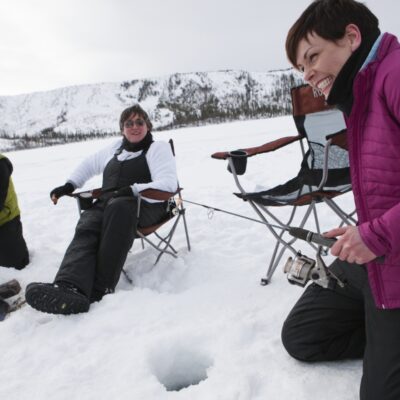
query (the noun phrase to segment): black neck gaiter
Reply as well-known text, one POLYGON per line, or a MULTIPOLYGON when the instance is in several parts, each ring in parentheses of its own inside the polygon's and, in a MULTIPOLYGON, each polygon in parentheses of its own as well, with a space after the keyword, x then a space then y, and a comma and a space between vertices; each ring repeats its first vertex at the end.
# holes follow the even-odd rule
POLYGON ((363 39, 358 49, 354 52, 343 66, 336 78, 327 100, 328 105, 334 105, 348 116, 350 115, 353 103, 353 83, 356 75, 362 66, 368 55, 373 45, 380 34, 380 30, 378 28, 376 31, 371 33, 363 39))
POLYGON ((123 140, 121 148, 127 151, 132 152, 136 152, 142 150, 146 150, 149 148, 153 141, 153 137, 151 133, 152 132, 148 132, 144 138, 139 142, 136 143, 132 143, 127 140, 125 136, 124 135, 123 140))

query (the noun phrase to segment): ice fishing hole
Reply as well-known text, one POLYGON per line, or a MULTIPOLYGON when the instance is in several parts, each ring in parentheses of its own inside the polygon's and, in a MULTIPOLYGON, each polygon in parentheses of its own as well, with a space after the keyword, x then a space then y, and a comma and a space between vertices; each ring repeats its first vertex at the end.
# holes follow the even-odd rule
POLYGON ((171 348, 160 351, 154 352, 150 358, 151 370, 160 383, 165 387, 167 391, 179 391, 190 386, 198 384, 208 378, 207 371, 213 364, 212 360, 208 355, 190 348, 180 346, 180 347, 171 348))

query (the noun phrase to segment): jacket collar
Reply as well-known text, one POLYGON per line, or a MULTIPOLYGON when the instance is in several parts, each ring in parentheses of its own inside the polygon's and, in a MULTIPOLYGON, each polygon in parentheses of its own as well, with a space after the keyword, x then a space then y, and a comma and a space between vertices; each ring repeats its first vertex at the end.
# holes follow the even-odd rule
POLYGON ((334 82, 330 93, 327 99, 327 104, 335 106, 342 111, 347 115, 350 115, 354 100, 353 95, 353 83, 356 76, 371 53, 371 51, 380 35, 379 29, 371 32, 363 38, 359 47, 353 53, 345 63, 339 72, 334 82))
POLYGON ((381 34, 376 40, 371 49, 368 55, 360 69, 361 70, 365 68, 368 64, 376 59, 378 51, 379 46, 383 37, 383 34, 381 34))
POLYGON ((389 53, 395 50, 400 50, 400 44, 396 36, 393 35, 389 33, 385 33, 384 35, 383 33, 379 46, 377 50, 376 58, 373 60, 379 62, 389 53))

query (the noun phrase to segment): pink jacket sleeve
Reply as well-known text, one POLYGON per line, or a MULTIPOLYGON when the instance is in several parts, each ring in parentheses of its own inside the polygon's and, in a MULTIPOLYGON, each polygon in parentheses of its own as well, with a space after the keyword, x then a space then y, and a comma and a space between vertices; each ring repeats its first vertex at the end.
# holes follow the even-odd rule
MULTIPOLYGON (((400 261, 400 202, 387 211, 381 216, 370 221, 364 223, 359 226, 359 231, 362 239, 369 249, 378 256, 384 255, 391 258, 391 262, 396 262, 400 261)), ((383 83, 383 93, 388 113, 387 118, 392 118, 396 120, 399 127, 398 134, 398 140, 393 145, 400 146, 400 87, 399 83, 400 75, 398 68, 398 64, 391 64, 386 71, 383 83)))

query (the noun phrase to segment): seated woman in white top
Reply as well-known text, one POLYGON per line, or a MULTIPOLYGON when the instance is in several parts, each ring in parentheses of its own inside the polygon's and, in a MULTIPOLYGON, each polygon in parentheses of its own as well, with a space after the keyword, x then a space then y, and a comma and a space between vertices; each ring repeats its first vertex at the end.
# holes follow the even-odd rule
POLYGON ((137 218, 137 194, 146 189, 155 189, 171 192, 177 191, 177 178, 175 160, 169 144, 161 141, 154 141, 151 133, 152 125, 146 112, 138 104, 124 110, 120 117, 120 128, 123 136, 111 145, 85 159, 75 170, 65 184, 52 190, 50 196, 55 205, 60 197, 72 193, 75 189, 83 186, 86 181, 95 175, 102 173, 103 177, 102 189, 106 192, 91 207, 82 213, 77 225, 74 238, 69 246, 53 283, 32 283, 27 286, 26 299, 29 305, 40 311, 57 314, 70 314, 88 311, 91 303, 102 299, 105 294, 114 292, 129 250, 134 240, 137 226, 144 227, 159 223, 165 216, 167 211, 166 202, 142 198, 139 222, 137 218), (113 191, 106 191, 111 188, 117 188, 113 191))

